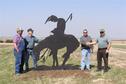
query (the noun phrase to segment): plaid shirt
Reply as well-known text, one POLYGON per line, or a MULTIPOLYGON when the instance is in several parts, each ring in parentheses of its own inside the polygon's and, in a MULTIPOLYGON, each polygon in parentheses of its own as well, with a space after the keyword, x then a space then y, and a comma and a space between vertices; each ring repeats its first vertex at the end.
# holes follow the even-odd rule
POLYGON ((23 50, 25 45, 25 43, 23 39, 23 37, 22 37, 18 34, 14 36, 13 40, 14 44, 15 42, 19 50, 23 50))

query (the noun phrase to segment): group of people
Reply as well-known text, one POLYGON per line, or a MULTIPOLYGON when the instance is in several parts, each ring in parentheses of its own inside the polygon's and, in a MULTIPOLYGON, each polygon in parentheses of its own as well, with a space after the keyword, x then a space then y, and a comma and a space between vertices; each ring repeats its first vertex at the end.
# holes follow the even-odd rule
POLYGON ((29 34, 25 37, 22 36, 23 32, 24 31, 20 28, 17 28, 17 32, 16 30, 17 34, 16 34, 13 39, 14 49, 15 63, 15 74, 18 75, 19 75, 24 72, 24 64, 25 66, 25 71, 29 71, 29 65, 28 60, 29 62, 29 56, 31 56, 33 60, 33 68, 37 68, 37 60, 35 55, 34 52, 33 48, 34 48, 35 43, 38 43, 39 40, 34 36, 33 37, 33 32, 34 32, 30 27, 27 31, 28 33, 29 34))
MULTIPOLYGON (((81 70, 90 70, 90 66, 91 64, 90 62, 91 48, 93 45, 98 44, 97 59, 97 71, 101 71, 103 69, 102 66, 102 58, 104 61, 104 72, 107 72, 109 67, 108 64, 108 55, 111 44, 109 43, 111 43, 109 39, 107 38, 105 34, 105 30, 103 29, 100 30, 100 36, 95 40, 97 41, 93 41, 91 37, 88 34, 88 30, 86 29, 83 30, 83 35, 80 39, 81 49, 82 53, 82 57, 80 66, 81 70)), ((14 48, 15 64, 15 74, 17 75, 21 75, 19 74, 24 72, 25 69, 26 72, 29 71, 29 65, 28 60, 29 62, 29 57, 31 56, 33 60, 33 68, 37 68, 37 61, 36 57, 34 53, 34 49, 35 43, 38 43, 39 41, 34 35, 33 37, 33 32, 34 32, 30 27, 27 31, 28 35, 25 37, 22 36, 23 32, 23 30, 19 28, 17 28, 17 33, 14 37, 13 40, 14 48), (24 70, 24 66, 25 64, 25 68, 24 70)))
POLYGON ((104 72, 107 72, 110 67, 108 65, 108 58, 109 52, 111 45, 111 43, 107 36, 105 34, 105 30, 103 29, 101 29, 99 33, 100 33, 100 36, 95 40, 97 41, 93 41, 92 38, 88 35, 88 31, 89 30, 85 29, 84 28, 83 35, 80 39, 81 47, 82 55, 81 64, 80 66, 81 70, 90 70, 90 64, 91 66, 90 59, 91 52, 90 49, 91 51, 91 46, 97 44, 98 44, 97 59, 97 71, 101 71, 103 68, 104 72), (102 66, 102 59, 104 62, 104 69, 102 66))

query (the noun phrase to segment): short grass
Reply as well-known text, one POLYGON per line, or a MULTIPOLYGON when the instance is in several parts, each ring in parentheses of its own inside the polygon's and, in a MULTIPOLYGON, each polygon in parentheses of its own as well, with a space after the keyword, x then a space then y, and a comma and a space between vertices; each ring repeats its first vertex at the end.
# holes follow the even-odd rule
MULTIPOLYGON (((118 68, 120 67, 111 66, 112 69, 108 72, 106 73, 100 72, 96 72, 96 67, 93 67, 90 73, 91 75, 91 77, 87 78, 72 76, 74 77, 68 77, 64 78, 60 77, 59 78, 47 77, 41 76, 43 77, 37 77, 35 78, 33 77, 26 79, 21 79, 21 78, 14 75, 14 59, 12 46, 7 46, 1 47, 0 45, 0 84, 126 84, 126 69, 118 68)), ((69 64, 78 65, 80 64, 80 49, 79 49, 73 53, 71 57, 67 63, 69 64)), ((50 66, 52 65, 52 62, 51 57, 47 60, 46 64, 50 66)), ((59 59, 60 65, 62 60, 61 58, 60 55, 61 53, 62 55, 64 50, 60 50, 58 56, 59 54, 59 59)), ((96 65, 96 60, 92 60, 93 65, 97 66, 96 65)), ((25 77, 24 78, 26 77, 25 76, 30 75, 26 73, 22 75, 25 77)), ((40 65, 43 63, 39 62, 40 65)), ((30 68, 31 66, 33 64, 30 64, 30 68)), ((30 63, 32 62, 31 60, 30 63)))
POLYGON ((112 45, 113 49, 114 48, 126 49, 126 45, 112 45))

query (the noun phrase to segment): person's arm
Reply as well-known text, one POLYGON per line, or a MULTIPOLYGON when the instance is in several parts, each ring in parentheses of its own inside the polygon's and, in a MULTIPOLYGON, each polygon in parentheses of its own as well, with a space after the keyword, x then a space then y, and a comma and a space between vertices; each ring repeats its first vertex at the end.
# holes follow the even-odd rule
POLYGON ((90 43, 88 44, 92 45, 96 45, 97 44, 97 40, 95 41, 92 40, 94 39, 90 38, 92 39, 90 43))
POLYGON ((15 39, 18 37, 14 37, 13 41, 13 45, 17 52, 19 51, 18 47, 16 43, 17 40, 15 39))
POLYGON ((108 42, 106 53, 109 53, 109 51, 111 47, 111 42, 107 40, 107 44, 108 42))
POLYGON ((88 42, 85 44, 90 45, 96 45, 97 43, 97 41, 91 41, 93 42, 88 42))
POLYGON ((110 50, 111 46, 111 42, 109 42, 107 46, 107 50, 110 50))
POLYGON ((19 50, 16 43, 13 43, 14 47, 15 48, 18 53, 19 51, 19 50))
POLYGON ((40 42, 39 41, 39 39, 35 37, 34 38, 36 43, 40 42))

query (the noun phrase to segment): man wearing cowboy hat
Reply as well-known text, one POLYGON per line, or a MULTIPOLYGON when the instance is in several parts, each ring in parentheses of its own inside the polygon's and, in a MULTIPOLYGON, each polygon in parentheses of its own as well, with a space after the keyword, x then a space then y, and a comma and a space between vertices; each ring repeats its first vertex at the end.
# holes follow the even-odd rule
POLYGON ((17 28, 17 34, 14 36, 13 41, 14 49, 15 63, 15 74, 18 75, 20 74, 20 68, 22 56, 22 52, 24 48, 25 44, 22 36, 23 32, 24 31, 20 28, 17 28))

